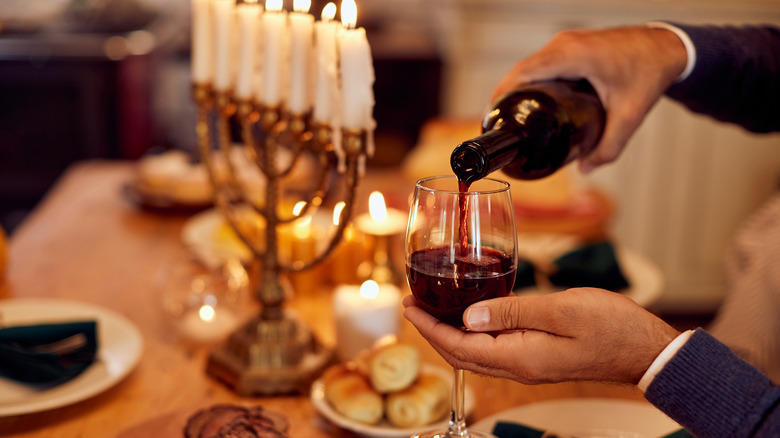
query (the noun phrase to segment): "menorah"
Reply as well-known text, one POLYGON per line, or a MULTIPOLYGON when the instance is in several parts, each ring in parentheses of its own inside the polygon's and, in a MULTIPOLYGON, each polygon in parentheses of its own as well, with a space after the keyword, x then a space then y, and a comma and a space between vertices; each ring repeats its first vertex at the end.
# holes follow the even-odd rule
POLYGON ((330 2, 323 10, 322 20, 317 23, 309 12, 310 0, 295 0, 295 10, 289 14, 282 9, 282 0, 266 0, 265 12, 254 0, 193 0, 193 97, 198 109, 196 129, 199 152, 211 178, 215 204, 237 236, 252 252, 257 297, 262 307, 259 313, 230 335, 226 342, 211 351, 206 371, 229 385, 242 395, 268 395, 304 391, 331 359, 333 351, 320 343, 307 326, 283 306, 290 289, 282 276, 309 269, 321 263, 337 247, 352 216, 357 185, 368 153, 372 151, 373 66, 364 28, 355 28, 357 10, 354 0, 342 1, 342 24, 333 21, 337 7, 330 2), (340 195, 345 206, 325 247, 308 260, 286 261, 280 257, 279 228, 289 226, 324 203, 336 183, 344 185, 340 195), (279 211, 281 188, 304 153, 319 158, 317 183, 303 196, 306 207, 292 215, 279 211), (240 178, 232 158, 234 120, 248 161, 265 176, 264 199, 258 200, 240 178), (249 208, 264 220, 264 242, 241 226, 239 214, 249 208), (214 158, 216 150, 223 154, 227 176, 222 177, 214 158), (283 165, 278 162, 281 148, 289 149, 292 159, 283 165), (238 58, 232 48, 235 40, 241 43, 238 58), (309 87, 316 72, 316 91, 309 87), (335 177, 332 171, 337 162, 339 171, 335 177), (316 94, 316 103, 309 102, 316 94))
POLYGON ((196 131, 201 158, 208 169, 214 191, 215 203, 235 233, 252 252, 260 268, 256 293, 261 305, 261 312, 229 336, 227 342, 214 349, 209 356, 207 372, 228 384, 242 395, 287 393, 304 390, 331 360, 332 351, 321 344, 305 324, 283 308, 287 292, 281 274, 299 272, 320 264, 337 246, 352 216, 356 189, 360 178, 359 163, 366 153, 365 131, 353 129, 342 129, 341 135, 346 167, 340 178, 345 187, 343 194, 345 206, 325 248, 311 260, 301 263, 286 263, 279 258, 278 228, 305 215, 308 209, 321 205, 329 192, 329 175, 335 161, 332 127, 313 123, 308 115, 287 113, 280 107, 257 105, 249 100, 235 100, 229 93, 215 92, 209 85, 194 84, 193 96, 198 108, 196 131), (260 206, 245 193, 230 160, 226 159, 228 179, 217 177, 213 155, 215 149, 221 150, 225 157, 230 157, 233 140, 231 134, 231 119, 235 117, 240 125, 241 139, 251 158, 266 178, 265 199, 260 206), (282 218, 277 208, 280 186, 302 154, 307 151, 318 157, 319 165, 316 187, 300 214, 282 218), (239 205, 249 206, 265 220, 264 242, 259 242, 241 226, 237 211, 239 205), (279 169, 276 163, 280 147, 289 147, 294 157, 285 169, 279 169))

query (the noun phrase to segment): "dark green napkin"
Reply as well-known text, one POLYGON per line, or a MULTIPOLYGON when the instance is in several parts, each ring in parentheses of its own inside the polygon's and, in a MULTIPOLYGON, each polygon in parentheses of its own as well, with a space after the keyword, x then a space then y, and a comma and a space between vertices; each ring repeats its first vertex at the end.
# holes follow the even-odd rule
MULTIPOLYGON (((497 438, 540 438, 544 435, 544 431, 520 424, 516 423, 499 421, 495 425, 492 432, 497 438)), ((696 438, 685 429, 681 429, 666 435, 660 438, 696 438)))
POLYGON ((498 421, 495 425, 492 432, 497 438, 540 438, 544 433, 544 431, 520 424, 509 422, 498 421))
POLYGON ((520 289, 526 287, 534 286, 536 284, 535 271, 534 265, 530 262, 526 260, 519 260, 516 272, 516 276, 515 281, 513 288, 515 290, 520 289))
MULTIPOLYGON (((554 271, 548 278, 553 285, 566 288, 579 287, 594 287, 617 292, 630 286, 629 282, 621 270, 613 245, 607 241, 602 241, 583 246, 561 256, 554 260, 554 271)), ((517 275, 514 287, 515 290, 535 285, 535 281, 532 264, 526 261, 521 261, 518 265, 517 275)))
POLYGON ((40 384, 58 384, 73 378, 90 366, 95 359, 98 346, 96 321, 77 321, 73 322, 17 326, 0 329, 0 375, 27 383, 40 384))
MULTIPOLYGON (((497 438, 541 438, 545 432, 528 426, 516 423, 499 421, 495 425, 492 432, 497 438)), ((685 429, 681 429, 666 435, 660 438, 696 438, 685 429)))
POLYGON ((695 438, 695 436, 691 434, 691 433, 684 429, 681 429, 661 437, 664 438, 695 438))

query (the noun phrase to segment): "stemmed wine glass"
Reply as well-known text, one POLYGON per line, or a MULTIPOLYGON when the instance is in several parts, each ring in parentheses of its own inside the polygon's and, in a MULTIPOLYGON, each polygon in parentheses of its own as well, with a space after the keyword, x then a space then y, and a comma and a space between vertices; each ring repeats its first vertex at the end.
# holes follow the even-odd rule
MULTIPOLYGON (((462 319, 464 310, 470 305, 482 300, 510 295, 514 283, 517 263, 515 216, 508 183, 490 178, 478 180, 468 185, 451 176, 439 176, 422 179, 416 183, 406 235, 405 252, 407 280, 419 306, 443 322, 465 330, 462 319)), ((454 369, 454 375, 451 418, 448 430, 421 434, 414 437, 488 437, 492 435, 467 430, 464 409, 464 370, 454 369)))

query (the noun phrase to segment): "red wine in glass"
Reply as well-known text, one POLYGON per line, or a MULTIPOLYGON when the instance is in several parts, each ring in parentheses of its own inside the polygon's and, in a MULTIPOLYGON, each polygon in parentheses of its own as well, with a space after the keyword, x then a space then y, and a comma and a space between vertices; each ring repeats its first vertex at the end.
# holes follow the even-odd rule
POLYGON ((417 251, 411 254, 407 270, 408 281, 414 295, 417 299, 420 307, 441 321, 456 327, 463 327, 462 316, 466 308, 475 303, 487 299, 508 296, 514 284, 516 267, 514 259, 506 254, 488 247, 480 248, 481 256, 478 260, 471 255, 468 249, 462 254, 455 255, 454 261, 451 257, 452 250, 448 247, 439 247, 417 251))

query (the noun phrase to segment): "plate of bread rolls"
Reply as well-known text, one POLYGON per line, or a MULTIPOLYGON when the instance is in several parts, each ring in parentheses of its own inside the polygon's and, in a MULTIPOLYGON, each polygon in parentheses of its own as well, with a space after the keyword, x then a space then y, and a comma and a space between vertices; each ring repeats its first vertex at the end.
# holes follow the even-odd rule
MULTIPOLYGON (((316 409, 325 417, 340 427, 367 437, 406 437, 426 430, 446 427, 450 413, 452 371, 447 369, 423 363, 416 348, 408 344, 393 341, 376 346, 360 354, 354 361, 336 364, 327 369, 319 379, 312 384, 311 399, 316 409)), ((465 407, 467 416, 474 408, 474 394, 467 386, 465 394, 465 407)))

